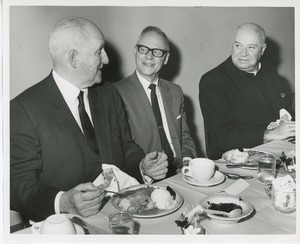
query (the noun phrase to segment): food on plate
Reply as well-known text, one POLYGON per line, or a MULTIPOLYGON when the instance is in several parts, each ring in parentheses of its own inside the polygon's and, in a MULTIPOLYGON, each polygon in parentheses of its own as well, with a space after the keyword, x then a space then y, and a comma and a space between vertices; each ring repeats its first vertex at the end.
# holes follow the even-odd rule
POLYGON ((176 202, 174 198, 168 190, 161 188, 155 188, 151 194, 151 200, 155 202, 155 206, 159 209, 164 209, 168 210, 174 208, 176 204, 176 202))
POLYGON ((174 208, 178 202, 175 191, 172 188, 168 187, 167 188, 147 186, 148 187, 144 187, 124 192, 120 197, 118 204, 119 208, 124 211, 128 211, 132 213, 138 213, 149 210, 155 209, 168 210, 174 208))
POLYGON ((238 149, 233 149, 235 150, 231 150, 224 153, 223 156, 222 156, 224 160, 233 164, 238 164, 245 163, 249 157, 250 156, 248 152, 249 151, 246 151, 238 149))
POLYGON ((235 209, 239 209, 242 210, 242 207, 240 205, 233 203, 212 203, 208 201, 207 204, 208 202, 208 209, 223 211, 228 213, 235 209))
POLYGON ((244 165, 245 167, 249 166, 250 167, 254 167, 258 165, 258 158, 263 155, 267 153, 264 152, 255 150, 247 149, 235 149, 225 152, 222 156, 222 158, 229 164, 244 165))

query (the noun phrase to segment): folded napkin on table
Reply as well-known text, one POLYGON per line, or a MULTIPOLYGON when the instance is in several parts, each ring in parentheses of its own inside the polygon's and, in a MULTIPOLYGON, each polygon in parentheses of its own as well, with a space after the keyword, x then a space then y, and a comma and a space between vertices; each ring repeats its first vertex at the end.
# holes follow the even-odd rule
POLYGON ((234 182, 234 183, 230 185, 226 188, 225 187, 224 192, 228 193, 228 194, 236 196, 244 190, 249 186, 249 183, 242 179, 238 179, 238 180, 234 182))
MULTIPOLYGON (((117 167, 113 165, 106 164, 102 164, 103 172, 94 180, 93 185, 98 186, 103 185, 105 189, 110 191, 117 192, 127 187, 135 185, 139 185, 139 182, 134 178, 122 171, 117 167), (109 173, 111 177, 108 182, 106 177, 104 176, 108 173, 109 173)), ((111 195, 113 193, 107 193, 107 195, 111 195)))

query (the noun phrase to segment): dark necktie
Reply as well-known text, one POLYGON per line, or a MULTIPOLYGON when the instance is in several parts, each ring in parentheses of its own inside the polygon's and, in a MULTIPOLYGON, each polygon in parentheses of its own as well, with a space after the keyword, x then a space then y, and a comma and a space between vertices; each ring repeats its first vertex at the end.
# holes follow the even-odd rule
POLYGON ((162 148, 168 157, 168 162, 171 163, 174 161, 174 155, 166 136, 165 131, 163 125, 162 119, 160 111, 157 97, 156 92, 156 86, 155 84, 151 84, 149 87, 150 90, 151 88, 151 97, 152 107, 156 120, 158 128, 160 135, 161 140, 162 148))
POLYGON ((87 138, 91 147, 97 154, 99 154, 99 150, 98 147, 94 130, 93 126, 85 109, 83 97, 83 91, 80 91, 78 98, 79 104, 78 109, 82 127, 84 134, 87 138))

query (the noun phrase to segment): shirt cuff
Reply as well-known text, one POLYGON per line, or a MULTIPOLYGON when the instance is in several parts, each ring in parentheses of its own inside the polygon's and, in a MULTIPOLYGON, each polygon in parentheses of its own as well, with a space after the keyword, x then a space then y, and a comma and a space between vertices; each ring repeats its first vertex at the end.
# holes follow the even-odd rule
POLYGON ((139 165, 140 172, 142 176, 143 180, 145 184, 152 184, 153 180, 152 178, 144 174, 142 170, 141 165, 143 161, 144 160, 142 160, 139 165))
POLYGON ((56 214, 60 214, 59 203, 60 203, 60 199, 61 195, 65 192, 63 191, 59 191, 61 192, 58 192, 55 198, 54 205, 54 209, 56 214))

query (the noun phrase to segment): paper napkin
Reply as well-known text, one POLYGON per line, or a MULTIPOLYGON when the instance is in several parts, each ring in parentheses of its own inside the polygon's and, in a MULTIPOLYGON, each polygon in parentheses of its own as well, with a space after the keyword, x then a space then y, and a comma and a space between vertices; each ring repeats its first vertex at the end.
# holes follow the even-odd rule
POLYGON ((231 195, 237 196, 235 195, 237 195, 247 188, 249 185, 249 183, 242 179, 239 179, 232 184, 223 190, 227 193, 231 195))
MULTIPOLYGON (((111 191, 118 192, 118 191, 130 186, 137 185, 139 185, 139 182, 134 178, 122 171, 117 167, 113 165, 106 164, 102 164, 103 171, 108 170, 113 170, 113 177, 110 183, 106 189, 111 191)), ((92 183, 96 186, 100 186, 98 185, 104 184, 105 180, 102 173, 95 179, 96 180, 92 183)), ((108 193, 105 195, 112 195, 112 193, 108 193)))
POLYGON ((288 111, 284 110, 286 109, 281 109, 279 112, 280 115, 280 119, 278 119, 274 122, 272 122, 268 125, 267 129, 270 130, 274 129, 275 128, 286 121, 291 121, 292 118, 288 111))

